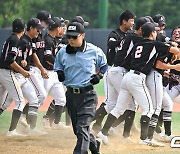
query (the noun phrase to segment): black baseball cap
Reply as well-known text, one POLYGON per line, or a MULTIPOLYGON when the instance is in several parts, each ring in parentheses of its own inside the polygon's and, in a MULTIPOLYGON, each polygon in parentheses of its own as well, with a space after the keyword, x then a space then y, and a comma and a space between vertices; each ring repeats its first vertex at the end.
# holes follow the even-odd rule
POLYGON ((79 36, 77 35, 82 34, 86 31, 84 31, 84 27, 81 23, 77 22, 72 22, 74 23, 71 23, 68 25, 66 35, 69 36, 79 36))
POLYGON ((84 27, 85 25, 85 27, 89 25, 89 22, 85 21, 82 16, 76 16, 70 21, 72 22, 76 22, 81 23, 84 27))
POLYGON ((36 28, 41 30, 45 27, 43 25, 42 27, 40 20, 36 18, 32 18, 28 21, 27 25, 27 29, 30 29, 30 27, 36 28))
POLYGON ((62 27, 65 26, 65 23, 61 21, 62 20, 58 17, 54 17, 52 18, 53 22, 50 23, 48 27, 50 31, 51 30, 52 30, 58 27, 62 27))
POLYGON ((151 22, 150 21, 148 18, 144 17, 141 17, 137 19, 135 26, 135 30, 138 30, 141 26, 147 22, 151 22))
POLYGON ((66 24, 66 26, 69 22, 69 20, 65 20, 63 17, 59 17, 61 21, 62 22, 66 24))
POLYGON ((159 24, 161 26, 162 25, 166 25, 165 17, 163 15, 159 14, 158 14, 154 16, 153 19, 153 20, 159 24))
POLYGON ((160 25, 156 22, 155 22, 151 16, 144 16, 149 19, 151 23, 152 23, 157 27, 160 25))
POLYGON ((159 30, 159 27, 156 27, 156 25, 150 22, 146 22, 146 23, 142 25, 141 30, 142 28, 142 36, 145 37, 149 37, 152 31, 153 32, 159 30))
POLYGON ((44 21, 48 24, 50 24, 52 22, 51 15, 48 11, 43 10, 37 13, 37 17, 40 21, 44 21))
POLYGON ((12 31, 15 32, 19 33, 23 31, 24 31, 25 27, 25 23, 23 19, 19 18, 18 18, 14 20, 12 24, 12 31))

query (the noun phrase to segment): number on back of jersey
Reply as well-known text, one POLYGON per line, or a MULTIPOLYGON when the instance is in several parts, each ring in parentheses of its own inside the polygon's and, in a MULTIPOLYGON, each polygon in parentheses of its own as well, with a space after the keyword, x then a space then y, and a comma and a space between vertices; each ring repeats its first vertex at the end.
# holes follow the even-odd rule
POLYGON ((135 58, 140 58, 141 56, 141 54, 143 50, 143 46, 137 46, 135 53, 135 58))

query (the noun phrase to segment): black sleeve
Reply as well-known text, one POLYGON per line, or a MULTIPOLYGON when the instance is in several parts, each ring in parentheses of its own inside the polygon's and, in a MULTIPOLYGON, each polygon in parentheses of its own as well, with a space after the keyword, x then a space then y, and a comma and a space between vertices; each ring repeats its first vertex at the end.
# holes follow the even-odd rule
POLYGON ((170 47, 170 46, 158 41, 155 42, 155 46, 157 49, 158 53, 160 53, 162 55, 169 53, 170 47))
POLYGON ((7 65, 11 65, 15 60, 18 53, 18 49, 17 44, 18 46, 18 40, 10 40, 9 45, 9 49, 5 62, 7 65))
POLYGON ((109 49, 113 49, 119 45, 121 41, 120 39, 119 41, 119 37, 115 32, 111 32, 108 38, 108 42, 107 45, 109 49))
POLYGON ((52 38, 50 38, 47 34, 45 37, 45 45, 44 58, 45 63, 46 62, 50 62, 48 63, 54 64, 54 60, 55 60, 53 53, 54 47, 55 49, 54 43, 52 38))

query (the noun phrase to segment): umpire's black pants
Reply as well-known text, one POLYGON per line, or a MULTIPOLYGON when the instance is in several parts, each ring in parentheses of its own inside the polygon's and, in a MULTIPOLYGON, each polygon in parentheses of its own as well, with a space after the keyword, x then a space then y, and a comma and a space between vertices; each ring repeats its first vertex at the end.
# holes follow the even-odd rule
POLYGON ((67 104, 68 111, 72 121, 72 124, 74 133, 77 137, 77 143, 74 150, 73 154, 88 154, 88 152, 89 148, 92 153, 96 153, 97 142, 96 141, 92 133, 90 133, 90 131, 89 127, 95 114, 97 103, 98 102, 96 93, 93 89, 93 87, 91 86, 87 86, 92 88, 85 88, 75 89, 68 87, 67 88, 66 94, 67 104))

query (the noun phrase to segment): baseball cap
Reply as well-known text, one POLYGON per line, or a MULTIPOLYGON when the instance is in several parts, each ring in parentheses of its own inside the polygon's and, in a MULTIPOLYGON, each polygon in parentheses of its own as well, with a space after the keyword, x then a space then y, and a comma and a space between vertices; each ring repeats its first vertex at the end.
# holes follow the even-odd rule
POLYGON ((155 24, 150 22, 146 22, 146 23, 142 25, 141 30, 142 28, 142 36, 145 37, 149 37, 152 31, 153 32, 159 30, 159 27, 155 27, 157 26, 155 24))
POLYGON ((58 27, 62 27, 65 26, 65 22, 64 24, 59 17, 54 17, 52 18, 53 22, 50 23, 48 27, 51 31, 52 30, 58 27))
POLYGON ((32 18, 28 21, 27 25, 27 29, 29 29, 31 27, 39 29, 43 29, 44 27, 43 25, 42 27, 40 20, 36 18, 32 18))
POLYGON ((66 24, 66 26, 69 22, 69 20, 65 20, 63 17, 59 17, 61 21, 62 22, 66 24))
POLYGON ((89 22, 85 21, 84 20, 82 16, 76 16, 70 21, 72 22, 76 22, 81 23, 84 27, 85 25, 85 27, 89 25, 89 22))
POLYGON ((148 18, 144 17, 141 17, 137 19, 135 26, 135 30, 138 30, 141 26, 147 22, 151 22, 150 21, 148 18))
POLYGON ((69 36, 78 36, 79 34, 83 34, 84 32, 84 27, 81 23, 77 22, 72 22, 74 23, 71 23, 68 25, 66 35, 69 36))
POLYGON ((44 21, 48 24, 52 22, 51 15, 48 11, 43 10, 37 13, 37 17, 40 21, 44 21))
POLYGON ((25 28, 25 23, 23 19, 19 18, 18 18, 14 20, 12 24, 12 31, 14 32, 18 32, 16 33, 22 32, 25 28))
POLYGON ((153 20, 159 24, 160 25, 166 25, 165 18, 163 15, 159 14, 158 14, 154 16, 153 19, 153 20))
POLYGON ((149 19, 151 23, 152 23, 157 27, 160 25, 156 22, 155 22, 151 16, 144 16, 149 19))

